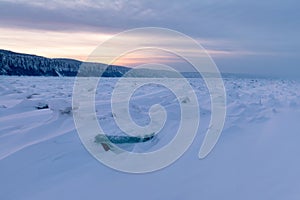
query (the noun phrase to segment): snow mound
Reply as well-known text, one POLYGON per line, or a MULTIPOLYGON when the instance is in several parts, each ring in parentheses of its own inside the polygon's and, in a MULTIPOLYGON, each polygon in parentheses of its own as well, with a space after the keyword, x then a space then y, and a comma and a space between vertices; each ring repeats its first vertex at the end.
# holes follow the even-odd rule
POLYGON ((71 101, 70 101, 63 99, 53 99, 48 101, 49 107, 53 112, 56 112, 62 114, 71 114, 72 112, 72 106, 71 101))

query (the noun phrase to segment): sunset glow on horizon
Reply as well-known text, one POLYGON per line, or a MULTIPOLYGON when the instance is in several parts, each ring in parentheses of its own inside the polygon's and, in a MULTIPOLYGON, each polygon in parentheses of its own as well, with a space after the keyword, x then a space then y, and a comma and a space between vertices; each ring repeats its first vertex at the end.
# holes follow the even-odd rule
MULTIPOLYGON (((0 28, 1 33, 0 38, 1 48, 4 49, 20 53, 32 54, 52 58, 65 58, 74 59, 82 61, 86 61, 94 50, 103 42, 110 38, 115 36, 115 34, 88 32, 78 32, 50 31, 29 29, 7 28, 0 28)), ((133 67, 146 62, 155 63, 169 63, 180 62, 180 59, 169 54, 160 52, 160 53, 148 51, 140 51, 125 55, 115 60, 112 64, 133 67)), ((225 51, 221 50, 205 49, 210 55, 215 57, 220 56, 233 56, 237 54, 235 52, 225 51)), ((104 60, 98 59, 97 62, 108 63, 104 60)), ((205 44, 209 45, 213 41, 204 41, 205 44)), ((186 49, 186 51, 190 51, 191 55, 193 53, 193 49, 186 49)))

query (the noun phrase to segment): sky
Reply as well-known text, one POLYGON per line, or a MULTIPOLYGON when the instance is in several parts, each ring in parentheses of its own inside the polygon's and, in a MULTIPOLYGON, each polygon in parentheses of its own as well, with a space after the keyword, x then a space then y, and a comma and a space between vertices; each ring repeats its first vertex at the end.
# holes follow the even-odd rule
MULTIPOLYGON (((134 28, 147 27, 157 27, 168 28, 185 34, 193 38, 203 46, 214 60, 221 72, 245 73, 281 76, 300 76, 300 38, 300 2, 296 0, 271 0, 267 1, 255 0, 178 0, 170 1, 164 0, 156 1, 148 0, 142 1, 130 0, 75 0, 71 1, 57 0, 49 1, 39 0, 0 0, 0 48, 25 53, 35 54, 48 57, 64 57, 85 60, 92 51, 102 42, 112 37, 119 32, 134 28)), ((165 63, 174 63, 178 61, 168 55, 149 54, 140 52, 140 53, 130 55, 117 63, 123 65, 133 65, 146 60, 165 63)), ((185 70, 184 64, 180 69, 185 70)))

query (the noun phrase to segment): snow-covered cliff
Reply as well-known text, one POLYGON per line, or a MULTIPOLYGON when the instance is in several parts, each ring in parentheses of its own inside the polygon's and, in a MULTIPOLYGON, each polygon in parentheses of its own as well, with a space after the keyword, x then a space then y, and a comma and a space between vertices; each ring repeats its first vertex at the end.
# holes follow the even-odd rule
MULTIPOLYGON (((58 58, 54 59, 33 55, 17 53, 10 51, 4 50, 0 50, 0 75, 9 75, 40 76, 76 76, 80 66, 83 62, 77 60, 69 59, 64 59, 58 58)), ((96 63, 83 63, 88 67, 83 67, 85 73, 81 73, 89 76, 101 74, 106 77, 119 77, 131 69, 129 68, 118 66, 109 66, 109 68, 106 64, 96 63), (108 68, 103 72, 106 67, 108 68)))

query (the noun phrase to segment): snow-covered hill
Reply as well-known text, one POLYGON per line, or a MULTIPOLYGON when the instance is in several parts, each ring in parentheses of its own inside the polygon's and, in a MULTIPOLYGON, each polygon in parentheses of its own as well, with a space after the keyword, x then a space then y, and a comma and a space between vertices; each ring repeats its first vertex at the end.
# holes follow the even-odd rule
MULTIPOLYGON (((77 60, 69 59, 60 59, 62 58, 52 59, 34 55, 25 54, 17 53, 10 51, 4 50, 0 50, 0 75, 6 75, 39 76, 76 76, 80 66, 83 62, 77 60)), ((119 77, 123 75, 129 70, 129 68, 118 66, 108 66, 104 72, 106 65, 99 63, 86 63, 89 67, 84 69, 88 69, 85 74, 89 75, 103 73, 103 77, 119 77)))
MULTIPOLYGON (((88 199, 162 199, 169 200, 180 199, 197 200, 201 199, 218 200, 222 199, 247 200, 259 199, 268 200, 298 200, 300 196, 300 161, 299 157, 300 149, 299 121, 300 117, 300 83, 292 80, 252 79, 238 78, 224 79, 227 93, 227 112, 226 123, 220 139, 213 151, 203 160, 199 160, 197 156, 204 134, 207 129, 210 116, 210 105, 208 93, 202 79, 189 79, 199 99, 201 122, 196 139, 190 148, 180 159, 170 166, 157 172, 136 175, 119 172, 109 168, 96 161, 85 149, 81 143, 74 125, 71 106, 72 91, 74 79, 65 77, 16 77, 0 76, 0 200, 71 199, 75 200, 88 199)), ((149 123, 148 108, 154 103, 159 103, 167 108, 169 116, 164 128, 157 141, 142 144, 141 149, 149 151, 154 150, 164 145, 173 138, 180 118, 178 111, 178 102, 173 94, 165 88, 155 85, 148 85, 136 91, 130 104, 131 114, 136 123, 143 126, 149 123)), ((116 78, 106 78, 101 80, 96 97, 97 118, 104 130, 111 134, 118 134, 119 130, 116 126, 109 104, 116 78)))

